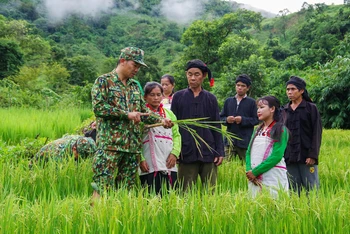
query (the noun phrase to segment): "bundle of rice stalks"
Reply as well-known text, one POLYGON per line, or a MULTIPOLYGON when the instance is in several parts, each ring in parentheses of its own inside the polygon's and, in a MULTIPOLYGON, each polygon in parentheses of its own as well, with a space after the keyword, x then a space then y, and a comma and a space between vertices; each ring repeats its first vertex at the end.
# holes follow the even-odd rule
MULTIPOLYGON (((180 129, 181 128, 184 129, 190 133, 194 140, 197 148, 201 154, 200 146, 201 148, 200 142, 201 142, 212 152, 215 150, 210 146, 207 143, 196 131, 193 127, 199 128, 203 128, 212 130, 220 133, 224 137, 226 138, 229 145, 232 146, 233 139, 235 139, 242 140, 239 138, 234 134, 222 129, 221 127, 219 128, 213 125, 222 124, 225 122, 221 121, 205 121, 210 117, 205 117, 203 118, 184 119, 180 120, 172 121, 173 123, 178 125, 180 129)), ((155 123, 157 124, 148 125, 144 125, 145 130, 146 129, 155 127, 162 126, 162 123, 155 123)))

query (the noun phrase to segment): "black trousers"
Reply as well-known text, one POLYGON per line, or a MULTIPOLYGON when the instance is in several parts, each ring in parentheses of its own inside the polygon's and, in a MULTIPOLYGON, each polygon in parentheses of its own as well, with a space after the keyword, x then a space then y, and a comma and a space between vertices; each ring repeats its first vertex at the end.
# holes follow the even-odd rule
POLYGON ((162 171, 159 171, 155 172, 143 175, 140 176, 140 181, 142 186, 148 187, 149 194, 150 193, 154 191, 157 194, 161 194, 164 189, 163 186, 167 186, 166 187, 165 191, 167 191, 171 188, 174 188, 177 178, 177 172, 171 172, 171 174, 160 172, 162 171))

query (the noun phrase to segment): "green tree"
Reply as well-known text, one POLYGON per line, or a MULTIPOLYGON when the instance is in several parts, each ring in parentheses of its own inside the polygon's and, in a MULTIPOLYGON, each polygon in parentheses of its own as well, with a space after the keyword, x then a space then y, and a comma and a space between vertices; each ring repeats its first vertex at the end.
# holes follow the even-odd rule
POLYGON ((113 58, 109 57, 111 58, 107 58, 103 60, 101 68, 101 73, 107 73, 111 71, 115 68, 116 68, 118 60, 118 59, 113 58))
POLYGON ((287 24, 288 22, 287 15, 290 14, 290 11, 286 8, 282 10, 280 10, 278 15, 280 16, 279 20, 275 23, 278 25, 276 25, 279 30, 282 34, 285 41, 287 39, 286 36, 287 24))
POLYGON ((300 56, 301 55, 295 55, 287 57, 284 61, 279 64, 282 69, 289 70, 294 70, 292 69, 298 70, 302 70, 304 66, 305 62, 300 56))
POLYGON ((315 83, 310 90, 310 93, 314 100, 316 102, 322 117, 323 125, 326 128, 333 128, 350 129, 350 124, 349 120, 350 116, 350 59, 345 57, 344 58, 339 56, 332 61, 320 67, 314 71, 315 83), (316 79, 320 77, 323 79, 316 79))
POLYGON ((163 75, 160 70, 159 65, 157 58, 150 56, 148 56, 146 60, 145 58, 145 62, 148 66, 148 68, 144 67, 141 67, 141 68, 135 77, 135 79, 139 81, 142 87, 144 87, 147 82, 152 81, 160 82, 160 77, 163 75))
POLYGON ((17 74, 10 77, 8 78, 13 81, 17 84, 23 89, 29 90, 32 91, 37 91, 41 89, 45 84, 41 84, 38 82, 38 78, 41 72, 41 67, 36 67, 22 66, 18 74, 17 74))
POLYGON ((63 48, 58 45, 56 45, 51 47, 51 56, 53 61, 62 61, 66 56, 66 50, 65 52, 64 48, 63 48))
POLYGON ((23 37, 20 41, 20 45, 23 51, 25 60, 27 65, 32 66, 37 66, 42 63, 46 63, 51 60, 51 47, 48 41, 37 35, 29 35, 25 37, 23 37))
POLYGON ((68 82, 69 74, 66 68, 61 65, 62 64, 54 63, 46 64, 44 63, 37 67, 23 66, 18 74, 9 78, 12 80, 22 88, 27 90, 34 91, 38 91, 44 88, 48 88, 58 93, 63 93, 68 86, 68 82))
POLYGON ((46 87, 52 90, 56 93, 62 93, 66 91, 69 85, 68 84, 68 80, 70 76, 70 75, 66 68, 60 64, 58 63, 53 63, 51 64, 43 64, 40 69, 41 73, 39 77, 39 79, 46 83, 45 87, 46 87))
POLYGON ((79 55, 71 58, 65 58, 63 62, 70 74, 70 78, 68 79, 69 83, 70 84, 75 85, 79 85, 81 86, 85 84, 85 82, 93 83, 97 77, 98 72, 97 74, 96 62, 89 56, 83 56, 79 55))
POLYGON ((245 10, 241 10, 234 13, 226 14, 221 18, 211 21, 200 20, 193 22, 190 26, 184 33, 182 37, 182 43, 188 46, 185 50, 184 60, 187 60, 195 58, 199 58, 209 65, 216 63, 221 59, 218 54, 218 50, 222 43, 233 33, 243 34, 245 30, 254 27, 260 28, 260 24, 262 20, 261 14, 245 10))
POLYGON ((30 30, 30 26, 28 22, 24 20, 11 20, 7 22, 5 22, 5 26, 1 32, 0 30, 0 37, 14 38, 15 39, 20 40, 24 37, 27 36, 30 30))
POLYGON ((181 33, 179 28, 177 24, 173 23, 169 23, 171 24, 167 25, 164 31, 164 39, 167 40, 171 40, 180 41, 181 37, 181 33))
POLYGON ((0 79, 16 74, 19 70, 20 66, 22 66, 24 62, 23 59, 23 54, 18 44, 14 41, 7 39, 0 39, 0 79))
POLYGON ((286 94, 286 83, 289 79, 291 75, 299 74, 300 73, 295 70, 290 70, 282 68, 272 68, 267 71, 266 76, 267 77, 266 82, 267 86, 264 95, 272 95, 278 98, 282 106, 288 102, 288 98, 286 94))
MULTIPOLYGON (((220 74, 225 71, 226 66, 230 61, 231 57, 235 62, 249 57, 256 46, 253 40, 250 42, 250 36, 245 31, 251 28, 260 28, 260 23, 262 19, 260 14, 245 10, 240 10, 234 13, 227 14, 220 18, 210 21, 202 20, 198 20, 192 23, 184 33, 181 42, 188 47, 186 47, 180 58, 175 60, 172 65, 175 71, 172 71, 172 74, 179 77, 184 77, 184 72, 187 61, 194 59, 200 59, 207 64, 211 70, 216 81, 220 82, 220 74), (248 42, 249 45, 253 46, 251 51, 248 47, 239 48, 244 42, 248 42), (237 52, 240 54, 229 54, 237 52)), ((176 86, 179 89, 187 87, 187 82, 185 78, 181 78, 176 86)), ((209 87, 208 82, 204 82, 204 88, 208 89, 209 87)))
POLYGON ((0 14, 0 37, 1 37, 5 36, 4 30, 5 31, 7 27, 6 22, 6 17, 4 17, 4 16, 0 14))
POLYGON ((339 44, 339 45, 334 47, 333 50, 335 56, 339 55, 344 57, 345 56, 350 57, 350 33, 347 33, 344 38, 339 44))
POLYGON ((21 2, 21 4, 18 9, 24 16, 24 18, 30 21, 32 21, 36 20, 39 16, 38 11, 37 13, 36 7, 33 2, 21 2))
POLYGON ((237 35, 238 34, 234 34, 230 36, 220 45, 218 52, 221 62, 221 64, 226 66, 231 64, 232 65, 233 63, 233 66, 239 62, 244 60, 249 59, 250 56, 256 53, 259 47, 258 41, 237 35))
POLYGON ((155 16, 159 16, 160 14, 159 9, 155 7, 160 4, 161 0, 139 0, 140 6, 136 11, 145 14, 149 14, 155 16))
POLYGON ((6 78, 1 80, 0 81, 0 98, 1 102, 0 103, 0 107, 6 108, 8 107, 17 106, 20 102, 21 104, 21 95, 22 91, 19 85, 14 82, 13 81, 6 78))
POLYGON ((305 16, 305 20, 300 24, 299 29, 295 32, 295 36, 291 41, 291 48, 295 54, 300 54, 302 58, 305 62, 305 66, 313 66, 318 63, 323 64, 333 59, 340 50, 334 50, 334 48, 338 47, 341 41, 344 40, 345 36, 350 30, 350 10, 345 7, 340 8, 338 12, 334 11, 330 14, 325 13, 327 8, 324 4, 317 4, 317 10, 313 10, 314 13, 308 17, 305 16))
POLYGON ((246 74, 250 76, 252 80, 252 85, 249 91, 249 95, 255 98, 258 97, 263 96, 265 93, 267 85, 266 72, 266 67, 267 65, 265 59, 256 55, 251 55, 248 59, 238 62, 234 67, 230 67, 226 72, 221 75, 221 85, 215 88, 215 93, 220 100, 224 100, 226 98, 235 94, 235 81, 236 77, 240 74, 246 74))
POLYGON ((206 3, 205 6, 207 14, 210 13, 216 16, 222 17, 223 16, 226 14, 231 13, 238 9, 239 9, 239 5, 237 2, 233 1, 212 0, 211 0, 206 3))

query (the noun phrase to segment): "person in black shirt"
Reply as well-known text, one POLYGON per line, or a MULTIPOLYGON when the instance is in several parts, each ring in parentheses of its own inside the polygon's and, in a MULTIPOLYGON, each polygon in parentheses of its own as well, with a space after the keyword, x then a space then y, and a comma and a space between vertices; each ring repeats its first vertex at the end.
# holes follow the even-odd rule
POLYGON ((251 80, 249 76, 245 74, 240 74, 236 79, 236 94, 234 97, 230 97, 225 100, 223 108, 220 114, 221 121, 224 121, 227 127, 227 131, 232 133, 241 139, 232 139, 232 144, 226 144, 226 154, 227 158, 238 155, 241 160, 245 161, 245 157, 249 142, 253 132, 254 128, 259 122, 257 114, 257 108, 256 101, 252 98, 247 96, 247 92, 248 92, 251 86, 251 80))
POLYGON ((311 100, 307 93, 305 80, 293 75, 286 84, 286 92, 290 102, 283 107, 287 115, 286 127, 291 131, 291 138, 288 144, 284 157, 287 164, 287 168, 290 178, 290 187, 300 195, 300 193, 303 188, 307 191, 319 187, 318 166, 319 156, 322 134, 322 126, 320 114, 315 104, 311 100))
MULTIPOLYGON (((224 154, 224 150, 222 134, 210 129, 201 128, 192 126, 200 137, 210 146, 210 148, 198 139, 201 147, 197 147, 193 136, 186 130, 180 128, 180 133, 182 137, 182 146, 179 160, 178 175, 178 179, 185 190, 197 181, 199 175, 203 185, 212 187, 216 184, 217 174, 217 168, 222 162, 224 154)), ((189 87, 174 93, 172 102, 171 109, 176 116, 178 120, 196 118, 208 117, 207 121, 220 121, 218 104, 215 96, 209 92, 203 89, 202 84, 207 74, 212 84, 211 72, 201 60, 196 59, 187 62, 186 73, 189 87)), ((213 124, 216 128, 221 128, 221 124, 213 124)))

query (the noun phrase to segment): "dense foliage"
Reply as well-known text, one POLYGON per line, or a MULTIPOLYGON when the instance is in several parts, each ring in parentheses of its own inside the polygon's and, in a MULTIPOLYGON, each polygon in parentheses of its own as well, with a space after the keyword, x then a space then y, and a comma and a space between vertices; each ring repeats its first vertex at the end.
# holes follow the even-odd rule
MULTIPOLYGON (((120 49, 129 46, 137 46, 145 50, 146 55, 145 60, 150 68, 141 70, 136 78, 143 84, 151 80, 159 81, 159 77, 166 73, 174 74, 177 82, 176 89, 187 87, 184 71, 184 65, 189 59, 198 58, 206 62, 213 72, 216 82, 215 86, 211 90, 218 98, 220 106, 228 96, 234 95, 234 81, 237 74, 246 73, 252 77, 253 84, 249 95, 255 98, 267 94, 277 95, 283 103, 287 102, 284 85, 290 75, 296 75, 304 78, 307 82, 307 87, 314 100, 319 107, 326 127, 335 128, 350 128, 346 120, 350 114, 350 108, 346 105, 348 96, 343 94, 350 88, 349 75, 347 68, 350 55, 350 9, 349 5, 329 6, 322 4, 306 5, 298 12, 291 15, 287 9, 282 10, 278 17, 266 19, 259 13, 239 9, 239 4, 229 1, 198 1, 198 8, 189 24, 168 20, 166 16, 176 11, 175 6, 173 11, 163 12, 164 1, 156 0, 143 0, 135 5, 135 1, 114 0, 110 11, 100 12, 98 16, 80 13, 72 13, 57 21, 52 21, 47 13, 42 0, 18 0, 0 2, 0 107, 27 106, 40 108, 83 105, 87 107, 91 106, 89 90, 97 76, 110 71, 115 67, 120 49)), ((210 89, 206 82, 203 87, 210 89)))

